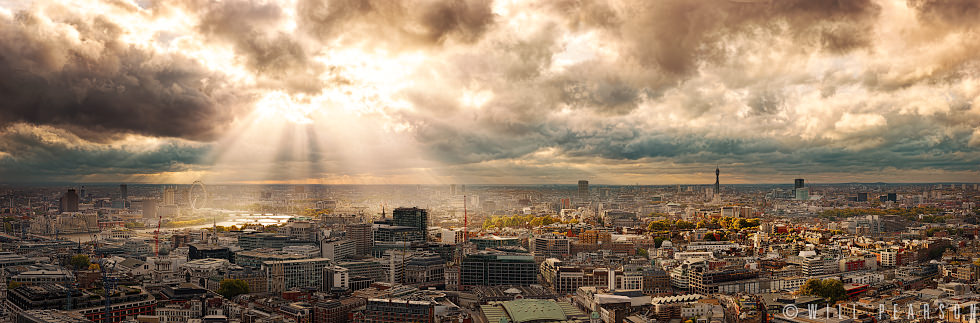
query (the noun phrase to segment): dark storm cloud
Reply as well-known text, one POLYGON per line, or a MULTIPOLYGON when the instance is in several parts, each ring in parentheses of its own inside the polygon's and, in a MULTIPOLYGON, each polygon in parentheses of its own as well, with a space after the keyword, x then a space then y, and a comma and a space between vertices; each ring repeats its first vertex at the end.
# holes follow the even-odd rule
POLYGON ((493 23, 494 19, 490 0, 426 0, 404 1, 369 0, 342 0, 336 1, 314 0, 299 0, 297 7, 300 26, 316 37, 328 43, 338 39, 347 44, 373 43, 377 42, 386 43, 394 47, 442 44, 450 40, 463 43, 470 43, 479 39, 493 23))
POLYGON ((0 16, 0 127, 18 122, 63 127, 89 140, 104 141, 126 134, 185 138, 197 140, 215 139, 235 117, 237 100, 221 75, 208 70, 195 61, 180 55, 155 53, 119 41, 125 30, 104 17, 71 17, 50 22, 30 12, 22 11, 12 17, 0 16))
POLYGON ((975 28, 980 20, 980 2, 973 0, 908 0, 908 6, 916 9, 919 18, 931 24, 936 24, 946 26, 957 26, 962 27, 975 28))
POLYGON ((776 38, 786 33, 801 45, 831 52, 844 52, 868 46, 872 42, 873 23, 881 8, 871 0, 840 1, 836 0, 727 1, 701 0, 625 1, 614 6, 607 2, 587 1, 560 1, 552 3, 552 8, 564 14, 572 25, 592 27, 610 31, 610 36, 619 37, 623 42, 623 49, 631 58, 644 67, 655 68, 668 74, 685 75, 694 70, 704 61, 719 61, 731 54, 726 47, 727 42, 739 35, 758 35, 776 38))
POLYGON ((40 129, 22 125, 17 125, 0 132, 0 154, 0 175, 4 182, 31 181, 60 181, 77 179, 81 175, 96 174, 134 175, 184 171, 205 161, 205 156, 210 149, 208 145, 197 144, 193 145, 183 144, 171 141, 149 149, 132 150, 117 146, 104 146, 81 140, 69 133, 60 130, 49 128, 40 129))
POLYGON ((282 9, 275 3, 252 0, 230 0, 217 2, 191 2, 186 5, 194 12, 200 12, 200 21, 197 28, 200 33, 217 42, 227 42, 232 44, 237 55, 243 58, 245 66, 251 70, 258 76, 263 77, 260 85, 272 88, 311 93, 318 93, 325 84, 317 78, 326 69, 323 65, 312 60, 300 40, 290 34, 277 30, 276 25, 281 23, 284 16, 282 9))

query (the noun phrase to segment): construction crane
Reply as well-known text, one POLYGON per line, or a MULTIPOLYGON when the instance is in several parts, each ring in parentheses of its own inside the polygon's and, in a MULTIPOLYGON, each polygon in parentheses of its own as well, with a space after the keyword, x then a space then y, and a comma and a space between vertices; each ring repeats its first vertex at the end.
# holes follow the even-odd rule
POLYGON ((111 299, 110 299, 112 291, 114 288, 115 278, 110 275, 109 262, 107 258, 103 258, 102 264, 100 265, 100 269, 102 274, 105 304, 105 313, 103 322, 107 323, 112 322, 111 305, 111 299))
MULTIPOLYGON (((111 294, 114 287, 115 280, 110 273, 109 259, 103 256, 99 265, 103 283, 104 296, 105 302, 105 313, 103 322, 106 323, 112 322, 111 313, 111 294)), ((98 243, 98 235, 93 235, 95 237, 94 241, 97 249, 98 243)))

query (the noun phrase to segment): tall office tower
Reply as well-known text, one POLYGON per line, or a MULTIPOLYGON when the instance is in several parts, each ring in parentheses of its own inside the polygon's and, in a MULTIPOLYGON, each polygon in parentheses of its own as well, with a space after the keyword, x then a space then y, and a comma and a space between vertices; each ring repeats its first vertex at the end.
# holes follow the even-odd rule
POLYGON ((121 199, 124 201, 128 200, 128 189, 127 184, 120 184, 120 189, 121 199))
POLYGON ((79 202, 79 197, 75 190, 76 189, 68 189, 66 193, 60 198, 59 213, 68 212, 78 212, 79 202))
POLYGON ((450 196, 454 196, 457 195, 456 188, 456 184, 450 184, 450 196))
POLYGON ((416 207, 410 208, 397 208, 392 212, 393 224, 397 226, 404 226, 416 228, 422 236, 424 241, 428 241, 427 236, 428 218, 426 209, 420 209, 416 207))
POLYGON ((589 199, 589 182, 586 180, 581 180, 579 181, 578 182, 578 196, 580 200, 584 201, 588 201, 589 199))
POLYGON ((79 191, 79 196, 82 200, 83 199, 86 197, 86 191, 85 186, 81 186, 80 193, 79 191))
POLYGON ((720 194, 720 180, 719 182, 720 169, 716 167, 716 172, 715 170, 716 177, 716 181, 714 185, 714 194, 720 194))
POLYGON ((369 223, 356 223, 354 224, 347 225, 346 230, 346 235, 350 240, 354 241, 355 247, 355 255, 360 256, 366 256, 371 255, 373 244, 373 236, 372 225, 369 223))
POLYGON ((163 205, 175 205, 176 203, 176 188, 174 187, 167 187, 164 189, 163 196, 163 205))
POLYGON ((804 187, 804 179, 800 178, 794 180, 794 189, 799 189, 804 187))

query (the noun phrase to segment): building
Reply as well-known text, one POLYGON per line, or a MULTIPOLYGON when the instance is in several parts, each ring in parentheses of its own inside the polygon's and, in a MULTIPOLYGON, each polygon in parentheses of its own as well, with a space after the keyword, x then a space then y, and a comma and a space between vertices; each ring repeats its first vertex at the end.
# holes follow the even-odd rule
MULTIPOLYGON (((544 283, 560 295, 569 295, 574 293, 581 287, 609 286, 610 282, 610 268, 603 268, 587 267, 572 265, 566 265, 561 261, 553 257, 542 262, 540 266, 540 272, 544 283)), ((616 277, 622 277, 622 271, 613 270, 612 274, 615 281, 616 277)))
POLYGON ((291 245, 300 245, 311 244, 311 242, 307 240, 299 240, 290 238, 289 236, 275 233, 247 233, 238 236, 239 247, 244 250, 250 250, 260 248, 282 249, 284 246, 291 245))
POLYGON ((356 245, 354 241, 346 239, 325 239, 320 242, 320 257, 328 258, 333 260, 349 258, 355 255, 356 251, 356 245))
POLYGON ((209 258, 188 261, 178 266, 178 270, 184 283, 193 283, 202 286, 206 286, 207 279, 213 276, 222 276, 232 268, 232 264, 227 259, 209 258))
POLYGON ((542 235, 538 235, 532 238, 530 244, 532 254, 536 257, 545 258, 564 258, 570 256, 570 241, 567 237, 553 234, 546 234, 542 235))
POLYGON ((348 269, 350 277, 364 277, 369 279, 373 282, 385 281, 386 279, 384 265, 380 260, 352 260, 350 261, 340 261, 336 263, 337 265, 348 269))
POLYGON ((314 303, 314 317, 316 323, 346 323, 351 322, 351 315, 352 311, 366 305, 366 302, 363 298, 354 297, 338 300, 327 300, 314 303))
POLYGON ((354 223, 346 226, 346 230, 345 237, 354 242, 355 247, 354 254, 358 256, 367 256, 371 254, 374 241, 373 234, 373 226, 369 223, 354 223))
POLYGON ((79 212, 79 197, 75 190, 76 189, 68 189, 62 196, 60 199, 59 209, 59 213, 72 212, 79 212))
POLYGON ((463 287, 478 285, 490 286, 503 285, 525 285, 537 284, 537 266, 532 256, 524 254, 512 254, 483 252, 475 254, 469 254, 461 262, 462 275, 461 279, 463 287))
POLYGON ((209 258, 224 259, 229 261, 233 260, 232 254, 229 248, 215 245, 196 243, 194 244, 188 244, 188 259, 192 260, 209 258))
POLYGON ((300 287, 313 286, 322 281, 323 268, 330 264, 330 259, 326 258, 312 258, 310 259, 287 260, 281 261, 269 261, 263 262, 262 268, 268 280, 267 289, 271 292, 281 292, 300 287))
POLYGON ((581 203, 582 202, 587 202, 590 200, 589 187, 589 182, 586 180, 579 180, 578 183, 578 197, 581 203))
POLYGON ((715 173, 716 175, 716 181, 714 185, 714 193, 716 194, 720 194, 720 169, 716 167, 715 173))
POLYGON ((480 312, 483 317, 483 322, 513 322, 517 323, 528 322, 549 322, 582 323, 595 322, 590 320, 590 316, 572 304, 567 302, 558 302, 554 300, 540 299, 518 299, 518 300, 495 302, 480 306, 480 312))
POLYGON ((431 323, 435 322, 435 309, 436 303, 431 301, 412 300, 408 300, 384 298, 372 298, 367 300, 364 311, 355 316, 354 322, 359 323, 431 323))
POLYGON ((41 269, 39 270, 32 270, 24 271, 12 276, 9 280, 11 282, 15 282, 26 285, 36 285, 57 283, 63 285, 72 283, 75 281, 75 277, 72 272, 64 269, 49 270, 41 269))
POLYGON ((490 235, 488 236, 476 237, 468 239, 468 241, 474 244, 478 250, 492 249, 500 247, 521 247, 521 239, 514 237, 502 237, 494 235, 490 235))
MULTIPOLYGON (((70 313, 80 314, 89 320, 97 322, 105 322, 106 305, 104 297, 87 291, 71 288, 58 284, 44 284, 32 286, 21 286, 8 291, 7 303, 15 313, 33 310, 40 310, 63 309, 70 306, 70 313), (69 292, 71 295, 69 305, 69 292)), ((140 287, 120 286, 115 289, 115 293, 110 298, 111 321, 118 322, 141 315, 152 315, 158 303, 155 298, 140 287)))
POLYGON ((392 213, 392 221, 393 225, 398 226, 411 227, 418 231, 422 238, 422 241, 427 241, 428 221, 428 212, 424 209, 420 209, 416 207, 410 208, 396 208, 392 213))
POLYGON ((267 261, 276 261, 293 260, 310 258, 303 255, 278 252, 273 249, 255 249, 249 250, 240 251, 235 254, 235 264, 247 268, 256 269, 260 269, 263 263, 267 261))
POLYGON ((758 272, 747 269, 732 269, 712 271, 704 268, 696 267, 689 271, 689 285, 691 290, 696 293, 704 295, 708 295, 716 293, 724 293, 728 294, 739 293, 759 293, 761 289, 760 281, 756 279, 758 276, 758 272))
POLYGON ((77 313, 65 311, 53 310, 30 310, 17 313, 14 322, 21 323, 85 323, 92 322, 83 316, 77 313))
POLYGON ((430 287, 444 288, 446 283, 445 279, 446 263, 438 254, 429 252, 414 255, 406 262, 405 269, 404 281, 406 285, 414 286, 423 289, 430 287))
POLYGON ((336 290, 345 291, 350 289, 350 278, 348 268, 332 265, 323 268, 321 291, 331 291, 336 290))

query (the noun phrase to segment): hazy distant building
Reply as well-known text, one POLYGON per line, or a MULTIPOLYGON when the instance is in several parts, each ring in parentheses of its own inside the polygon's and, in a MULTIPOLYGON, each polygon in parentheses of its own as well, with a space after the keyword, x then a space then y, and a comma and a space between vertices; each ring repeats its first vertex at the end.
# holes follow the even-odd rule
POLYGON ((716 181, 714 185, 714 194, 720 194, 720 169, 716 167, 715 173, 716 175, 716 181))
POLYGON ((589 182, 586 180, 582 180, 578 181, 578 195, 579 199, 583 202, 587 201, 590 199, 589 192, 589 182))
POLYGON ((176 203, 176 188, 174 187, 167 187, 164 189, 163 196, 163 205, 175 205, 176 203))
POLYGON ((128 199, 128 189, 127 184, 120 184, 120 192, 121 200, 125 203, 128 199))
POLYGON ((795 199, 798 200, 804 201, 809 200, 809 189, 807 188, 799 188, 795 189, 795 199))
POLYGON ((394 226, 401 226, 412 227, 419 231, 423 238, 423 241, 427 241, 428 214, 425 209, 420 209, 416 207, 410 208, 397 208, 392 212, 393 222, 394 226))
POLYGON ((856 201, 859 202, 867 202, 868 200, 868 193, 857 193, 856 201))
POLYGON ((79 208, 79 196, 74 189, 68 189, 63 195, 60 200, 59 213, 70 212, 78 212, 79 208))

